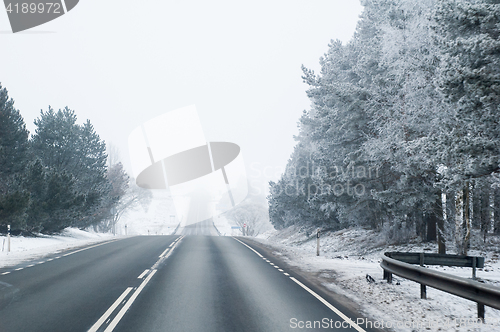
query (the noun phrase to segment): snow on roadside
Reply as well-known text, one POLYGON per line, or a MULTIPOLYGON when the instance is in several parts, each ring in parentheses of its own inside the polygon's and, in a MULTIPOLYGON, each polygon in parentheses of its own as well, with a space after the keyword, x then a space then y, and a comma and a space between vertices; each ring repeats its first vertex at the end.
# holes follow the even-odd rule
MULTIPOLYGON (((406 332, 421 331, 472 331, 491 332, 500 330, 500 311, 486 306, 485 324, 476 322, 477 312, 476 303, 432 288, 427 287, 427 300, 420 299, 420 287, 418 283, 395 276, 391 285, 382 279, 383 271, 380 265, 381 257, 385 251, 422 252, 437 252, 436 244, 419 244, 410 242, 404 245, 387 246, 382 236, 374 231, 355 228, 322 234, 321 239, 321 256, 316 256, 316 239, 314 234, 307 235, 298 228, 292 227, 279 231, 269 232, 255 239, 275 249, 275 253, 291 265, 312 273, 317 273, 324 286, 330 290, 348 297, 360 305, 363 314, 370 319, 372 324, 383 329, 406 332), (367 274, 376 280, 371 283, 367 281, 367 274)), ((500 286, 500 268, 498 248, 496 252, 471 251, 470 255, 485 256, 485 268, 477 270, 477 277, 485 283, 500 286)), ((427 267, 464 278, 472 278, 472 268, 429 266, 427 267)))
POLYGON ((124 235, 169 235, 173 233, 179 223, 179 219, 176 215, 172 199, 169 192, 160 190, 153 190, 152 192, 153 196, 150 204, 145 211, 141 206, 127 212, 127 213, 120 218, 116 226, 116 233, 124 235))
POLYGON ((67 228, 59 235, 40 235, 37 237, 11 236, 11 251, 7 253, 7 236, 0 236, 0 245, 2 245, 2 251, 0 251, 0 268, 19 264, 21 262, 36 259, 52 253, 63 251, 71 248, 100 242, 114 238, 112 234, 108 233, 94 233, 80 230, 76 228, 67 228))

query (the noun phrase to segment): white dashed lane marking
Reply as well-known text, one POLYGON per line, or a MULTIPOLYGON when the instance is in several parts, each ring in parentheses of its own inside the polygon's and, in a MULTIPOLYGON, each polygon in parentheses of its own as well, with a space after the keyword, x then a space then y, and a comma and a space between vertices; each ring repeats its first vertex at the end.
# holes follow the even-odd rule
POLYGON ((149 271, 149 269, 147 269, 142 273, 140 273, 142 274, 138 276, 138 279, 142 279, 149 271))
MULTIPOLYGON (((113 242, 118 240, 119 239, 115 239, 113 240, 100 243, 71 252, 65 254, 61 256, 50 258, 44 261, 42 261, 28 265, 28 266, 12 270, 15 271, 19 271, 25 268, 26 268, 52 261, 59 258, 68 256, 82 251, 100 246, 106 244, 113 242)), ((6 275, 12 272, 10 270, 9 272, 5 272, 0 274, 1 275, 6 275)))
POLYGON ((167 247, 159 257, 161 258, 162 257, 167 253, 170 248, 170 246, 168 249, 167 247))
POLYGON ((171 243, 167 249, 161 254, 156 262, 151 268, 144 271, 138 276, 138 279, 142 279, 145 277, 139 287, 128 287, 125 291, 113 304, 92 327, 88 332, 95 332, 102 329, 104 324, 106 327, 104 332, 112 332, 126 313, 140 293, 148 283, 157 271, 157 269, 161 263, 167 259, 172 253, 175 247, 179 244, 183 237, 183 235, 171 243), (109 318, 112 314, 120 305, 122 306, 114 318, 109 318), (132 292, 129 298, 126 297, 129 292, 132 292))

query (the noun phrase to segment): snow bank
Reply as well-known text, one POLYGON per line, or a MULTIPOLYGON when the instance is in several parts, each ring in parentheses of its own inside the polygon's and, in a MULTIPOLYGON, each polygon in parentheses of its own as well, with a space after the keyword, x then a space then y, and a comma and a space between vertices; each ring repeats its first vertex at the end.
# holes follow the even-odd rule
MULTIPOLYGON (((391 285, 382 279, 383 271, 380 265, 381 257, 385 251, 437 252, 437 246, 433 244, 408 243, 404 245, 386 246, 383 238, 377 232, 357 228, 322 234, 321 239, 321 256, 316 257, 316 239, 314 233, 308 236, 297 227, 291 227, 284 230, 267 233, 256 240, 274 248, 276 254, 281 257, 289 264, 307 272, 316 273, 324 286, 330 290, 348 297, 361 306, 362 313, 371 319, 373 324, 384 324, 384 329, 406 332, 421 331, 473 331, 492 332, 500 330, 500 311, 486 307, 485 324, 476 324, 477 310, 476 303, 432 288, 427 287, 427 300, 420 299, 420 287, 418 283, 395 276, 391 285), (367 274, 376 280, 371 283, 367 281, 367 274)), ((485 256, 485 268, 477 270, 477 276, 480 280, 500 287, 500 273, 499 248, 487 253, 479 250, 471 250, 470 255, 485 256)), ((428 266, 430 268, 466 278, 472 278, 472 268, 428 266)))
POLYGON ((8 243, 7 236, 0 236, 0 245, 2 245, 2 249, 0 252, 0 267, 12 266, 24 261, 35 259, 46 255, 52 253, 63 251, 72 248, 108 240, 113 238, 113 234, 103 234, 84 231, 74 228, 67 228, 59 235, 40 235, 36 237, 11 236, 11 251, 7 252, 8 243))

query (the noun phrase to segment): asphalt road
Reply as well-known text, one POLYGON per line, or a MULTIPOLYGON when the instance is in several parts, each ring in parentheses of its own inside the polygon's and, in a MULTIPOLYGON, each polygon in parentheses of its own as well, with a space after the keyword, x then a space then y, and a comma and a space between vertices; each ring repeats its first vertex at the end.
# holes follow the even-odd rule
POLYGON ((208 219, 194 224, 188 225, 178 231, 179 234, 184 235, 206 235, 217 236, 219 235, 217 229, 213 226, 213 222, 212 219, 208 219))
POLYGON ((312 330, 357 331, 353 328, 335 328, 335 326, 349 326, 344 315, 356 317, 299 276, 281 267, 279 262, 250 247, 239 239, 229 237, 188 235, 184 236, 146 236, 129 238, 71 251, 48 258, 14 267, 0 269, 0 332, 115 331, 147 332, 162 331, 229 331, 308 331, 312 330), (317 329, 307 329, 307 323, 314 324, 315 320, 317 329))

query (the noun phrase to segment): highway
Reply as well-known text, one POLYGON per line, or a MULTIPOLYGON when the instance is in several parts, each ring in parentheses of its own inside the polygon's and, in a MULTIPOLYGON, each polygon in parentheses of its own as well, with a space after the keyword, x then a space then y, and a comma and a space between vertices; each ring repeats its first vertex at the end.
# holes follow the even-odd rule
POLYGON ((189 225, 186 226, 178 231, 181 235, 200 235, 217 236, 219 235, 216 228, 213 225, 212 219, 209 219, 204 221, 189 225))
MULTIPOLYGON (((267 255, 263 250, 245 243, 246 239, 204 235, 176 235, 172 236, 141 236, 122 239, 76 249, 17 266, 0 269, 0 332, 34 331, 38 332, 73 331, 144 331, 148 332, 161 331, 318 331, 328 329, 338 331, 372 331, 357 326, 349 327, 349 316, 354 320, 360 315, 350 312, 322 291, 282 265, 281 261, 267 255), (316 329, 305 328, 308 323, 317 323, 316 329), (335 324, 346 328, 334 328, 335 324)), ((210 220, 182 229, 180 234, 213 234, 210 220)))

